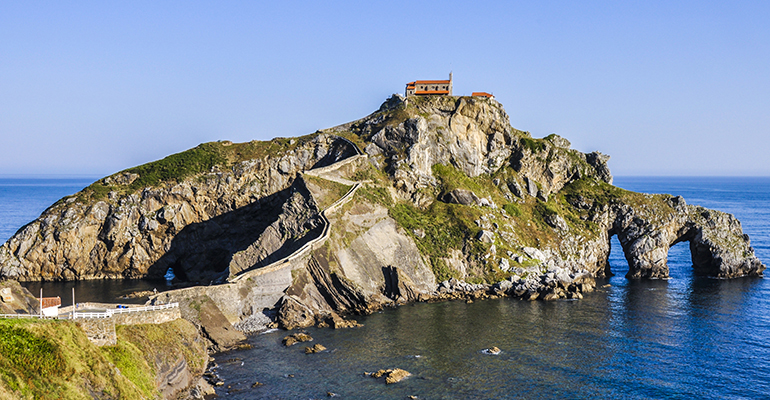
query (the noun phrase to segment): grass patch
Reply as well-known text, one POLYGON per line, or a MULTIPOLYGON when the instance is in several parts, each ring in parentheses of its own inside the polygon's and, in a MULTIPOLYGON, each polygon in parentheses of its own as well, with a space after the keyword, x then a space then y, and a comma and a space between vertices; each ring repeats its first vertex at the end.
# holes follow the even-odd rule
POLYGON ((542 151, 546 149, 546 145, 542 139, 535 139, 528 137, 520 137, 519 140, 522 147, 528 149, 533 153, 537 153, 542 151))
POLYGON ((520 208, 517 204, 511 203, 507 203, 503 205, 503 209, 511 216, 516 217, 522 216, 522 212, 520 208))
POLYGON ((369 185, 365 185, 356 190, 355 196, 368 202, 374 204, 378 204, 382 205, 386 207, 391 207, 393 204, 393 200, 389 192, 386 188, 379 186, 369 185))
POLYGON ((350 190, 352 186, 305 174, 303 177, 309 186, 314 188, 314 197, 318 204, 320 209, 325 209, 342 197, 350 190))
POLYGON ((389 213, 392 218, 412 235, 421 253, 429 257, 434 274, 439 281, 455 277, 455 273, 448 268, 441 258, 448 257, 450 249, 462 249, 465 242, 471 240, 479 230, 474 221, 478 211, 470 207, 439 202, 434 202, 428 209, 422 210, 406 203, 399 203, 390 208, 389 213), (413 230, 421 230, 425 233, 424 237, 415 236, 413 230))
POLYGON ((100 180, 87 187, 78 194, 78 200, 82 202, 104 200, 109 192, 114 191, 120 194, 133 193, 146 187, 155 187, 167 183, 176 183, 193 176, 209 172, 217 167, 222 168, 228 168, 237 163, 247 160, 274 157, 289 151, 313 139, 318 134, 313 134, 291 139, 287 138, 276 138, 269 141, 254 141, 243 143, 232 143, 228 141, 223 141, 203 143, 191 149, 178 153, 170 155, 162 159, 127 169, 100 180), (126 185, 116 184, 115 178, 124 174, 134 174, 139 175, 134 181, 126 185))

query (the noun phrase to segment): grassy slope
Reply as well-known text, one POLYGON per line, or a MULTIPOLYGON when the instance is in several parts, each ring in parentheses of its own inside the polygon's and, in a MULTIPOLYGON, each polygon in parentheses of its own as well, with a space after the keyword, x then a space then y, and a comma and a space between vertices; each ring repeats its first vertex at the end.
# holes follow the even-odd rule
POLYGON ((314 195, 320 209, 325 209, 335 202, 347 193, 352 186, 309 175, 304 175, 304 178, 309 186, 314 186, 318 189, 318 193, 314 195))
POLYGON ((276 138, 269 141, 254 141, 243 143, 232 143, 228 141, 210 142, 201 144, 191 149, 178 153, 170 155, 162 159, 148 163, 119 172, 92 184, 76 195, 79 201, 83 202, 103 200, 109 192, 114 191, 122 194, 136 192, 146 187, 160 186, 166 183, 176 183, 186 178, 208 172, 217 167, 222 168, 227 168, 239 162, 254 159, 263 159, 287 152, 314 138, 317 134, 312 134, 292 139, 286 138, 276 138), (116 184, 109 179, 124 174, 135 174, 139 177, 128 185, 122 185, 116 184))
POLYGON ((183 319, 159 325, 139 325, 127 327, 118 327, 118 345, 99 347, 92 344, 78 327, 70 321, 39 320, 16 320, 0 319, 0 398, 17 399, 36 399, 40 398, 73 399, 110 398, 133 399, 155 398, 159 396, 155 386, 155 357, 173 357, 177 354, 185 355, 190 366, 201 367, 205 359, 205 350, 196 354, 195 347, 187 345, 195 342, 198 335, 194 327, 183 319))

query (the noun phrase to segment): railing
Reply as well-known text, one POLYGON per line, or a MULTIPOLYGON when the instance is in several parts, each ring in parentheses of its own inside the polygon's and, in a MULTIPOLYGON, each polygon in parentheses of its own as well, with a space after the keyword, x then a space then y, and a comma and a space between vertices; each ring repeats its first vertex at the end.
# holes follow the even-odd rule
POLYGON ((72 316, 73 319, 78 318, 105 318, 110 317, 115 314, 119 314, 141 312, 163 310, 178 307, 180 304, 175 302, 161 305, 153 306, 131 307, 126 308, 108 309, 103 312, 81 312, 73 311, 72 316))
POLYGON ((73 319, 78 318, 107 318, 111 317, 115 314, 134 313, 139 312, 154 311, 168 309, 178 307, 180 304, 175 302, 156 306, 147 306, 111 309, 107 309, 103 312, 81 312, 73 311, 70 313, 64 313, 57 316, 47 316, 36 314, 0 314, 0 318, 30 318, 51 319, 64 318, 69 314, 73 319))

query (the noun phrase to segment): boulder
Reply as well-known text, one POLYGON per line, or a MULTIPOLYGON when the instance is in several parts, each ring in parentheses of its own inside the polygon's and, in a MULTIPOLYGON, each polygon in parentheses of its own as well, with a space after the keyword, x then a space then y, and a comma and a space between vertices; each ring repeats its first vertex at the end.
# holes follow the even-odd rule
MULTIPOLYGON (((463 189, 455 189, 451 191, 446 193, 442 196, 441 200, 446 203, 466 205, 481 205, 481 200, 476 194, 469 190, 463 189)), ((487 199, 487 203, 489 202, 487 199)))
POLYGON ((398 368, 393 369, 382 369, 375 372, 370 375, 374 378, 379 378, 384 376, 387 384, 391 384, 399 382, 405 378, 411 375, 408 371, 398 368))
POLYGON ((481 230, 477 235, 477 240, 478 240, 485 243, 493 243, 494 241, 494 232, 487 230, 481 230))
POLYGON ((310 335, 304 332, 298 332, 300 333, 295 333, 287 336, 283 338, 282 342, 284 346, 291 346, 297 343, 312 341, 314 339, 310 335))
POLYGON ((285 329, 290 330, 300 328, 305 328, 314 325, 316 320, 314 311, 291 296, 286 295, 281 298, 278 309, 278 324, 285 329))
POLYGON ((326 347, 318 343, 311 347, 305 347, 304 353, 308 354, 314 354, 323 351, 327 350, 327 348, 326 347))

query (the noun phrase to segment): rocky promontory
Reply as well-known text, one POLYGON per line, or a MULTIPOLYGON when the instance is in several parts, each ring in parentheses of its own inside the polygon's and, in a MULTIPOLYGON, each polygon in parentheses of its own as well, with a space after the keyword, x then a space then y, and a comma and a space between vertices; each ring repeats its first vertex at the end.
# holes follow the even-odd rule
POLYGON ((159 294, 150 301, 180 301, 184 314, 221 350, 236 342, 240 332, 253 332, 276 322, 287 329, 312 325, 351 327, 356 325, 340 316, 368 313, 388 305, 453 298, 512 296, 531 300, 578 299, 595 286, 594 279, 612 275, 608 261, 611 237, 617 235, 629 265, 628 279, 668 278, 668 248, 679 242, 689 242, 695 273, 720 278, 761 276, 765 266, 756 258, 748 237, 732 215, 691 205, 679 196, 630 192, 613 186, 606 154, 574 151, 567 140, 554 134, 541 139, 513 128, 503 107, 495 99, 445 96, 404 98, 394 94, 379 110, 365 118, 299 138, 244 143, 214 142, 103 178, 75 195, 65 197, 19 231, 0 248, 0 277, 21 281, 140 278, 159 278, 171 268, 180 282, 194 287, 159 294))

